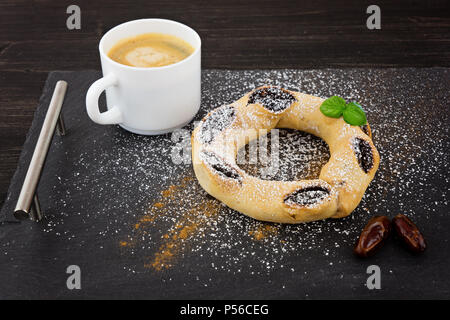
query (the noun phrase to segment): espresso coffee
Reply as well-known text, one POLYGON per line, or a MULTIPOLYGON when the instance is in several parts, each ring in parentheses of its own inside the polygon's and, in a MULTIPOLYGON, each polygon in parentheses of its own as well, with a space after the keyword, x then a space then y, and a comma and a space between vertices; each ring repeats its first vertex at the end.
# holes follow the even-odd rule
POLYGON ((175 36, 166 34, 156 33, 147 33, 133 37, 124 39, 120 41, 109 50, 108 55, 111 59, 121 64, 136 67, 148 68, 165 66, 173 64, 183 60, 189 56, 194 52, 194 48, 187 42, 175 36))

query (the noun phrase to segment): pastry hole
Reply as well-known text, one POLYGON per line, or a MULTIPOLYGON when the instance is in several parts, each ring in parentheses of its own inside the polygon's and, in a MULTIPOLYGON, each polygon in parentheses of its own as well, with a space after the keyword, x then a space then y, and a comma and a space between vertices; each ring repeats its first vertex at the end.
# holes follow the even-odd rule
POLYGON ((291 181, 307 179, 318 179, 323 166, 329 161, 330 157, 329 147, 325 141, 320 138, 308 133, 302 131, 290 129, 274 129, 265 137, 261 137, 253 141, 239 149, 236 161, 237 165, 244 171, 253 176, 264 180, 287 181, 291 181), (278 138, 278 153, 276 146, 278 138))

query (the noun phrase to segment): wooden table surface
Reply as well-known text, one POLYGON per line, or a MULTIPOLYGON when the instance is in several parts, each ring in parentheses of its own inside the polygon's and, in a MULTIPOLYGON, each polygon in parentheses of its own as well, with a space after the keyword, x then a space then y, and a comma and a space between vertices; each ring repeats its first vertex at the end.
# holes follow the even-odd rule
POLYGON ((260 69, 273 68, 424 67, 437 66, 450 67, 450 6, 448 0, 415 1, 368 1, 354 0, 326 1, 322 0, 302 1, 231 0, 225 1, 198 0, 88 1, 12 0, 1 0, 0 8, 0 206, 4 201, 9 183, 16 166, 21 149, 48 72, 52 70, 67 70, 100 69, 97 47, 98 41, 105 32, 119 23, 140 18, 157 17, 176 20, 195 28, 202 38, 202 68, 260 69), (368 30, 366 26, 366 8, 374 3, 381 7, 381 30, 368 30), (68 30, 66 26, 67 6, 77 4, 81 9, 81 30, 68 30))

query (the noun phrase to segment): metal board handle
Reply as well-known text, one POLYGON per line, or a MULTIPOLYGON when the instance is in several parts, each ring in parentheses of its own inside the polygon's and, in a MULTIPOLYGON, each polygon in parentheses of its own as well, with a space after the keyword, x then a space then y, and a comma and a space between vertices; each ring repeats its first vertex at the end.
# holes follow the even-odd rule
POLYGON ((67 82, 59 80, 56 84, 39 136, 22 186, 14 213, 15 218, 21 220, 30 219, 36 221, 41 220, 43 215, 40 206, 38 197, 36 191, 51 141, 56 127, 58 127, 58 132, 61 136, 65 134, 65 128, 61 113, 62 106, 67 88, 67 82))

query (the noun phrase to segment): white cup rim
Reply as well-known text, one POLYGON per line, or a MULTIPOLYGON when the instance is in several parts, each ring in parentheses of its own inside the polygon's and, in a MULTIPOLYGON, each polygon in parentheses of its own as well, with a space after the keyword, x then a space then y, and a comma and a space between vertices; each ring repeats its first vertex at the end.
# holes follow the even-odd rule
POLYGON ((177 66, 181 64, 189 62, 201 49, 201 38, 195 30, 188 26, 182 23, 173 20, 156 18, 146 18, 142 19, 138 19, 125 22, 118 25, 112 28, 105 33, 102 37, 100 41, 98 46, 100 54, 102 58, 107 60, 118 67, 120 67, 131 70, 141 71, 160 70, 172 68, 177 66), (117 62, 113 60, 104 52, 103 47, 104 38, 109 34, 114 32, 118 28, 131 23, 141 22, 142 21, 157 21, 174 24, 186 29, 193 33, 198 41, 198 45, 195 49, 193 53, 186 58, 178 62, 169 65, 156 67, 137 67, 125 65, 117 62))

